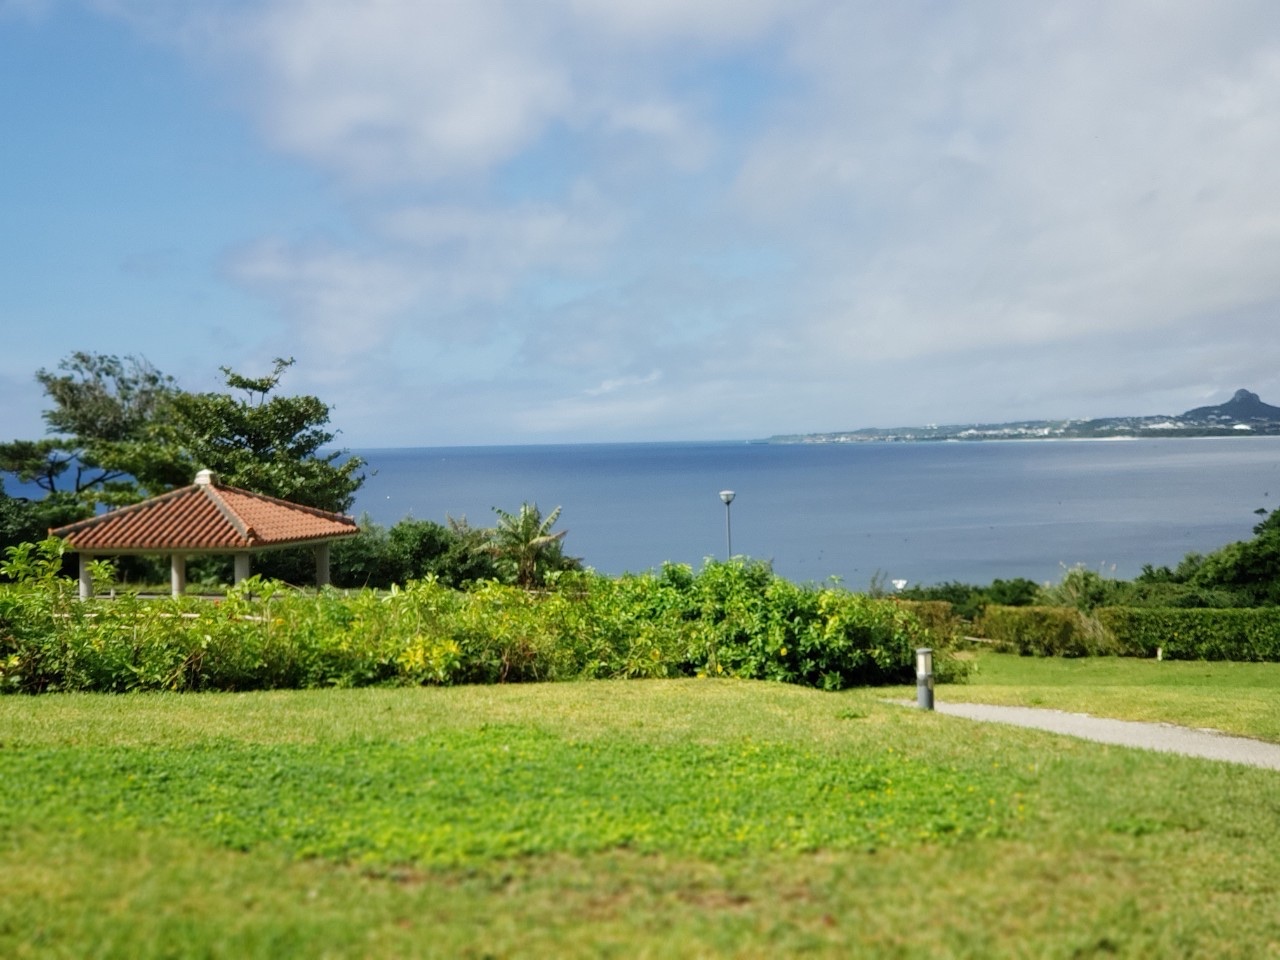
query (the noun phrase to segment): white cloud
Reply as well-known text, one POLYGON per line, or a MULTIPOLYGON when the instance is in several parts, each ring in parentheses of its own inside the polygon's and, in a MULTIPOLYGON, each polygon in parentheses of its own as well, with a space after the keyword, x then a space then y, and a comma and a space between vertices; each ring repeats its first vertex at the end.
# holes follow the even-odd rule
POLYGON ((639 2, 617 2, 613 0, 566 0, 568 10, 605 34, 625 43, 667 43, 684 40, 704 41, 718 47, 752 40, 798 16, 812 5, 804 0, 702 0, 694 4, 685 0, 643 0, 639 2))
POLYGON ((736 191, 745 208, 814 257, 811 339, 853 356, 928 358, 969 345, 1066 341, 1104 331, 1160 328, 1185 317, 1229 309, 1277 295, 1270 268, 1280 236, 1280 169, 1270 162, 1280 144, 1280 129, 1270 122, 1280 106, 1275 34, 1245 38, 1230 17, 1211 16, 1203 5, 1084 5, 948 6, 935 19, 894 12, 861 24, 866 8, 845 7, 796 42, 791 55, 813 84, 748 153, 736 191))
POLYGON ((462 292, 492 297, 507 292, 512 284, 534 269, 581 271, 592 266, 619 231, 618 215, 589 191, 584 190, 566 205, 526 202, 507 206, 443 204, 397 206, 373 219, 376 233, 428 257, 431 263, 447 266, 451 286, 462 292))
POLYGON ((424 4, 407 0, 355 5, 298 0, 275 5, 243 25, 239 39, 260 72, 264 127, 269 137, 286 149, 327 162, 356 178, 410 181, 485 168, 508 157, 537 137, 545 123, 564 114, 570 95, 570 79, 556 59, 541 55, 538 23, 509 17, 502 4, 480 0, 456 4, 424 4))
POLYGON ((662 378, 661 372, 655 370, 643 376, 635 376, 615 378, 605 380, 595 387, 584 390, 585 395, 592 397, 600 397, 623 390, 650 385, 659 382, 662 378))
POLYGON ((280 0, 260 5, 175 9, 152 0, 98 0, 99 5, 127 18, 151 36, 167 37, 222 73, 257 117, 265 138, 275 146, 364 185, 429 182, 481 178, 558 128, 574 136, 637 134, 670 151, 672 161, 687 167, 704 154, 706 131, 697 130, 697 107, 672 96, 671 85, 688 64, 687 54, 754 42, 801 7, 772 0, 691 4, 663 2, 615 4, 581 0, 553 0, 535 5, 513 0, 469 0, 465 3, 390 0, 358 5, 322 0, 280 0), (679 44, 696 44, 682 56, 679 44))
POLYGON ((465 381, 477 417, 497 420, 520 382, 523 428, 580 437, 613 425, 650 436, 802 430, 821 414, 860 426, 897 413, 938 421, 960 402, 967 417, 1067 414, 1069 402, 1162 403, 1178 389, 1211 390, 1214 376, 1252 387, 1280 358, 1262 321, 1280 301, 1280 124, 1280 37, 1270 0, 1209 4, 1196 0, 985 2, 801 0, 588 0, 346 3, 288 0, 179 12, 149 0, 112 0, 113 8, 192 53, 238 93, 272 147, 334 176, 334 193, 350 220, 350 236, 321 245, 284 238, 246 242, 229 276, 275 304, 293 336, 465 381))
POLYGON ((324 246, 297 248, 277 240, 263 241, 234 255, 226 266, 231 276, 239 283, 279 303, 290 328, 289 339, 303 347, 309 356, 328 359, 325 363, 340 363, 350 353, 364 354, 384 344, 390 334, 391 321, 420 295, 420 285, 410 272, 396 265, 324 246))

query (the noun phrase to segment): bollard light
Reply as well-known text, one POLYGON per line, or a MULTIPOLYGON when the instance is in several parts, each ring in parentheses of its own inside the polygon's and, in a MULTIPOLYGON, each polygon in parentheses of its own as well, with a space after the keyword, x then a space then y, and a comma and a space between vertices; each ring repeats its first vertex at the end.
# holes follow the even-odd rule
POLYGON ((926 710, 934 710, 934 702, 933 651, 929 648, 918 648, 916 652, 917 698, 918 708, 926 710))

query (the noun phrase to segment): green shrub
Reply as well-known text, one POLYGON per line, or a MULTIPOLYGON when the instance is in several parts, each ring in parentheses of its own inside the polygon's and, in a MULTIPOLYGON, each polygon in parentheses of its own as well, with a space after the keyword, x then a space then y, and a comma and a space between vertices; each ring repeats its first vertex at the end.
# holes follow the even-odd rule
POLYGON ((1280 609, 1271 607, 1250 609, 1169 609, 1115 607, 1098 610, 1098 618, 1127 654, 1154 657, 1158 649, 1166 659, 1183 659, 1254 661, 1280 661, 1280 609))
POLYGON ((1050 606, 1072 607, 1087 614, 1099 607, 1115 602, 1124 589, 1123 583, 1105 576, 1099 572, 1091 570, 1080 563, 1066 570, 1059 584, 1049 587, 1042 591, 1043 603, 1050 606))
POLYGON ((1036 604, 1042 594, 1042 588, 1036 583, 1026 578, 1020 577, 1009 580, 995 579, 987 590, 987 601, 992 604, 1007 606, 1028 606, 1036 604))
POLYGON ((1019 607, 988 606, 976 626, 981 636, 997 642, 996 650, 1024 655, 1074 657, 1121 652, 1115 640, 1097 618, 1074 607, 1041 606, 1019 607))
MULTIPOLYGON (((142 600, 133 595, 79 602, 75 582, 59 575, 61 544, 52 542, 11 550, 5 569, 17 582, 0 594, 0 689, 13 691, 76 690, 234 690, 387 684, 490 683, 624 677, 726 676, 791 682, 827 688, 910 681, 917 646, 946 647, 950 633, 943 605, 920 607, 937 627, 933 633, 909 605, 828 588, 801 587, 774 576, 767 564, 752 561, 708 562, 699 574, 682 565, 616 579, 571 570, 551 575, 547 589, 535 592, 484 580, 460 592, 431 577, 381 593, 370 590, 301 592, 259 577, 248 578, 217 602, 189 598, 142 600)), ((960 677, 964 665, 942 657, 938 678, 960 677)))
POLYGON ((933 636, 933 644, 944 647, 950 647, 959 643, 963 637, 963 625, 961 619, 952 603, 940 600, 923 601, 898 599, 899 605, 916 616, 933 636))
POLYGON ((1123 585, 1110 605, 1123 607, 1172 608, 1235 608, 1252 606, 1248 597, 1240 592, 1222 588, 1198 586, 1194 584, 1169 581, 1145 580, 1141 578, 1123 585))

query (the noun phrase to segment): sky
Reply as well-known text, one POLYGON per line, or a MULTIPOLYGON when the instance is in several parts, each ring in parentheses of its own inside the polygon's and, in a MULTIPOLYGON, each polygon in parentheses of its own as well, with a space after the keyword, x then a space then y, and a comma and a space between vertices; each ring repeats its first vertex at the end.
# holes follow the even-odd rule
POLYGON ((221 388, 220 367, 262 376, 276 357, 296 358, 280 389, 323 398, 345 447, 736 439, 875 426, 1177 413, 1250 389, 1280 404, 1280 6, 1271 0, 550 0, 186 0, 0 0, 0 438, 42 436, 45 399, 33 376, 77 351, 142 356, 191 391, 221 388))

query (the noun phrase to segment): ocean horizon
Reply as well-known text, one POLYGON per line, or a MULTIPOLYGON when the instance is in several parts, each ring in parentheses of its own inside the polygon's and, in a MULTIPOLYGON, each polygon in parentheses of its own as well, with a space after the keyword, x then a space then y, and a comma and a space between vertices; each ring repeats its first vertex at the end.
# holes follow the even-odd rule
POLYGON ((492 525, 494 506, 511 512, 525 502, 563 511, 556 528, 567 530, 565 550, 601 573, 642 572, 672 561, 699 568, 708 557, 723 558, 727 551, 726 511, 735 554, 769 561, 779 575, 803 582, 837 580, 859 590, 875 579, 925 584, 954 580, 977 583, 1020 577, 1052 583, 1076 563, 1127 580, 1145 565, 1176 565, 1187 552, 1206 552, 1250 536, 1259 508, 1270 509, 1273 492, 1280 497, 1280 438, 1217 438, 1063 439, 894 443, 771 443, 760 441, 695 441, 352 449, 370 465, 352 512, 387 526, 407 517, 437 521, 465 517, 475 526, 492 525), (718 494, 727 488, 736 492, 728 512, 718 494))
MULTIPOLYGON (((1174 566, 1189 552, 1205 553, 1251 536, 1258 509, 1270 510, 1280 496, 1280 437, 981 440, 780 444, 761 441, 702 441, 352 448, 369 466, 350 513, 388 527, 406 517, 440 522, 464 517, 475 526, 492 526, 494 506, 512 512, 526 501, 546 512, 562 507, 556 530, 566 530, 565 550, 602 574, 644 572, 670 562, 700 568, 706 559, 727 556, 726 510, 719 491, 736 491, 729 513, 733 554, 768 561, 779 575, 800 582, 840 581, 854 590, 899 579, 915 585, 954 581, 982 584, 1020 577, 1051 584, 1077 563, 1122 580, 1138 576, 1144 564, 1174 566)), ((5 478, 11 496, 38 496, 41 492, 5 478)))

